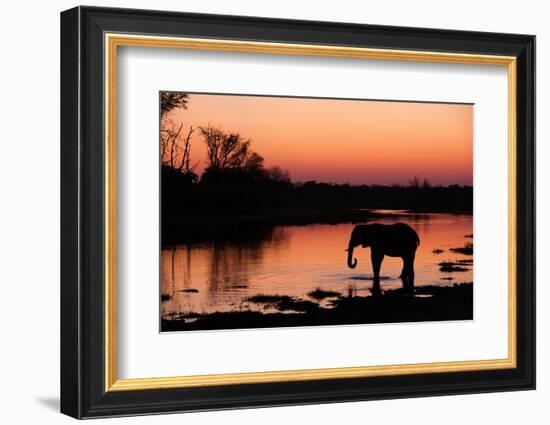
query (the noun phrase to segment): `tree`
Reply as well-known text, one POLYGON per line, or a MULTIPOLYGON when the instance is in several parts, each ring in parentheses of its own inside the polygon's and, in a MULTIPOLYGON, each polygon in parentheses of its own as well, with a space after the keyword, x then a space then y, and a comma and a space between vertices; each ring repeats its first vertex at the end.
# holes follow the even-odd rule
POLYGON ((421 186, 420 180, 418 176, 414 176, 413 179, 409 180, 409 186, 410 188, 419 189, 421 186))
POLYGON ((428 190, 431 189, 432 185, 431 184, 427 178, 424 178, 422 185, 422 187, 424 190, 428 190))
POLYGON ((239 134, 227 134, 221 128, 208 125, 209 126, 199 128, 207 147, 208 167, 210 170, 215 172, 230 169, 237 169, 249 171, 262 170, 264 160, 262 156, 250 149, 251 140, 245 139, 239 134))
POLYGON ((247 172, 255 173, 260 172, 264 170, 263 164, 265 159, 259 154, 255 152, 250 151, 246 156, 243 162, 239 167, 241 169, 247 172))
POLYGON ((177 126, 171 121, 167 120, 161 130, 161 162, 163 166, 167 166, 184 174, 190 174, 198 164, 190 165, 191 141, 191 137, 195 130, 191 125, 185 136, 182 132, 183 124, 177 126))
POLYGON ((187 93, 173 92, 161 92, 161 119, 165 117, 168 113, 177 108, 187 109, 187 103, 189 98, 187 93))
POLYGON ((162 165, 181 173, 190 176, 194 175, 193 171, 197 164, 191 166, 190 162, 191 140, 191 136, 195 130, 191 125, 186 135, 182 133, 183 123, 178 126, 170 119, 169 113, 176 109, 187 109, 187 105, 189 98, 188 93, 174 92, 162 92, 160 97, 161 103, 161 161, 162 165))
POLYGON ((194 131, 194 129, 191 125, 188 132, 186 136, 183 140, 183 152, 181 162, 179 167, 179 171, 185 174, 190 175, 198 164, 198 162, 191 167, 190 165, 190 161, 191 137, 194 131))
POLYGON ((413 180, 409 180, 409 187, 415 189, 420 189, 427 190, 431 189, 432 185, 431 184, 427 178, 424 178, 422 182, 418 176, 414 176, 413 180))
POLYGON ((266 170, 266 175, 269 180, 273 182, 280 183, 290 183, 290 175, 288 171, 284 170, 277 166, 273 166, 266 170))

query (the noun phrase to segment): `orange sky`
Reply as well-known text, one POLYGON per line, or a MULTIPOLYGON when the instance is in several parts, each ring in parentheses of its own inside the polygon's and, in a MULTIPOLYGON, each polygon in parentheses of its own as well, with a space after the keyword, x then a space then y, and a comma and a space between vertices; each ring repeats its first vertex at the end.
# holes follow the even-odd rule
MULTIPOLYGON (((188 109, 174 111, 170 117, 176 122, 196 127, 210 125, 220 126, 227 132, 238 132, 245 138, 252 139, 252 149, 264 157, 266 167, 277 165, 289 171, 293 182, 315 180, 322 182, 361 184, 407 184, 412 177, 428 178, 432 184, 473 184, 473 105, 325 99, 189 94, 188 109)), ((197 130, 192 139, 192 162, 201 161, 195 172, 201 174, 205 166, 206 154, 205 144, 197 130)))

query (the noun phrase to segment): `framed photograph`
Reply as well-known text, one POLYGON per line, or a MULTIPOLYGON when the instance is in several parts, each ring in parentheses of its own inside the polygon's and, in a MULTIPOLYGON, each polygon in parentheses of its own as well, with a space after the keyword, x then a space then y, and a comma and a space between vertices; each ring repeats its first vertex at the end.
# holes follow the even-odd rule
POLYGON ((535 36, 119 9, 79 7, 61 13, 61 191, 62 195, 61 364, 61 412, 79 418, 535 389, 535 237, 534 128, 535 36))

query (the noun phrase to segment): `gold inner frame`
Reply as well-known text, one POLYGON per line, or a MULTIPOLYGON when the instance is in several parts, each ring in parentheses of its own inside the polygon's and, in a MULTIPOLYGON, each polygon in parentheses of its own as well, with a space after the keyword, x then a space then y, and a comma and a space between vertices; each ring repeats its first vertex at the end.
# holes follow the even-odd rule
POLYGON ((491 370, 515 368, 517 363, 516 347, 516 198, 516 57, 504 56, 349 47, 245 41, 168 37, 106 33, 104 38, 105 60, 105 233, 105 391, 125 391, 242 384, 262 383, 417 374, 491 370), (370 366, 222 374, 128 379, 118 379, 116 369, 117 356, 116 293, 116 145, 117 49, 122 46, 220 51, 368 59, 502 66, 507 67, 508 77, 508 357, 503 359, 370 366))

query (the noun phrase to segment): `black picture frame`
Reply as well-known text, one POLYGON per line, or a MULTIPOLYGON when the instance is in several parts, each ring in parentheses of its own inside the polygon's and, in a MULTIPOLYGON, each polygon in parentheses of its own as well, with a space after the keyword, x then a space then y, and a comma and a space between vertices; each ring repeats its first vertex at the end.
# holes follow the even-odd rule
POLYGON ((82 418, 320 403, 535 389, 535 37, 530 35, 489 33, 275 19, 122 9, 77 7, 61 13, 61 388, 61 412, 76 418, 82 418), (129 391, 105 391, 105 274, 105 218, 104 105, 104 36, 105 32, 272 42, 441 52, 515 56, 517 63, 517 169, 517 367, 511 369, 285 382, 129 391))

